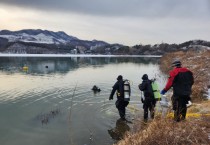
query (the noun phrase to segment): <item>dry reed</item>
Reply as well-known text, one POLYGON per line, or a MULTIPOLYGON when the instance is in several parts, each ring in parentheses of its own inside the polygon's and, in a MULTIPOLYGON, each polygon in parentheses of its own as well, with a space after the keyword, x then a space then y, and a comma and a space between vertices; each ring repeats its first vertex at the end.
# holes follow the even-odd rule
MULTIPOLYGON (((123 140, 119 141, 116 145, 171 145, 175 144, 182 145, 196 145, 201 144, 206 145, 210 144, 210 140, 208 138, 208 133, 210 130, 210 117, 192 118, 190 118, 184 121, 179 122, 175 122, 171 119, 165 118, 156 117, 153 121, 144 127, 133 126, 140 129, 134 132, 130 132, 126 134, 123 140)), ((138 125, 142 123, 137 123, 138 125)))
MULTIPOLYGON (((124 137, 123 140, 119 141, 116 145, 170 145, 174 144, 179 145, 210 145, 210 116, 203 116, 199 118, 187 118, 187 120, 179 122, 176 122, 171 119, 158 116, 157 115, 152 122, 145 124, 140 121, 136 121, 133 127, 133 132, 127 132, 124 137)), ((192 51, 184 52, 180 51, 180 52, 169 53, 165 55, 161 58, 160 64, 160 68, 164 73, 168 74, 171 69, 171 62, 175 59, 179 59, 184 67, 186 67, 192 71, 194 75, 194 81, 192 96, 193 101, 199 102, 204 100, 204 95, 208 88, 210 88, 210 51, 196 51, 198 52, 192 51)), ((201 104, 194 104, 189 110, 189 112, 200 113, 210 113, 210 101, 206 101, 201 104)))

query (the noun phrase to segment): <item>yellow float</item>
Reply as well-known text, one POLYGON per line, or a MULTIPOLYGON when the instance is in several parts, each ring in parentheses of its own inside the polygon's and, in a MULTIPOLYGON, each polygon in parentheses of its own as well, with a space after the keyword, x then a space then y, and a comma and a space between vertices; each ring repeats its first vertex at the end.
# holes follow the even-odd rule
POLYGON ((22 69, 25 71, 29 70, 28 69, 27 65, 26 67, 25 65, 22 69))

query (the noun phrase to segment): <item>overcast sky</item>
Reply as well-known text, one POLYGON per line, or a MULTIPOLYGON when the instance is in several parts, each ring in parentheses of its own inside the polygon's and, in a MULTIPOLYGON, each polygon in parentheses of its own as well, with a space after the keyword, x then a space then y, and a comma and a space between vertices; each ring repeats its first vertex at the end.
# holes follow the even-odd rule
POLYGON ((109 43, 118 43, 131 46, 138 44, 156 44, 164 42, 169 43, 181 43, 189 40, 200 39, 210 41, 210 0, 0 0, 0 30, 6 29, 10 30, 33 29, 41 29, 55 31, 63 31, 68 34, 84 40, 91 40, 96 39, 105 41, 109 43))

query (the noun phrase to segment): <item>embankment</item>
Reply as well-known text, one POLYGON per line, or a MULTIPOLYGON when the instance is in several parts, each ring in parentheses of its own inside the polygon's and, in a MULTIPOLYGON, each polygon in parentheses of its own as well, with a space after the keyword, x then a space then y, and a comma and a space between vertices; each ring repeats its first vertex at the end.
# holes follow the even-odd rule
MULTIPOLYGON (((203 144, 207 145, 210 144, 210 116, 189 117, 184 121, 179 122, 175 122, 170 118, 160 116, 156 115, 155 119, 149 123, 145 124, 139 121, 143 119, 137 119, 134 124, 132 132, 127 132, 122 140, 117 143, 117 145, 148 145, 159 144, 163 145, 182 144, 203 144)), ((187 52, 178 52, 166 54, 161 58, 160 64, 160 68, 164 73, 168 74, 171 69, 171 63, 173 59, 180 59, 184 67, 188 68, 193 72, 194 76, 195 82, 193 86, 193 91, 192 96, 193 104, 188 110, 188 112, 193 113, 210 114, 210 101, 205 99, 207 98, 205 94, 208 90, 210 86, 210 51, 191 51, 187 52)))

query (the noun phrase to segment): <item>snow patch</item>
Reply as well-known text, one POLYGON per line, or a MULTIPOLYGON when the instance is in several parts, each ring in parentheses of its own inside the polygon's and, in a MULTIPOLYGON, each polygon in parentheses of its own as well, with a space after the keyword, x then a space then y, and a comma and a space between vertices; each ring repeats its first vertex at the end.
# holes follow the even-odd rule
POLYGON ((38 43, 49 44, 54 44, 67 43, 66 40, 62 39, 58 39, 52 36, 44 35, 46 34, 41 33, 37 35, 31 35, 24 33, 16 35, 0 35, 0 37, 8 39, 9 42, 13 42, 17 41, 28 42, 38 43))
POLYGON ((210 47, 201 45, 189 45, 189 47, 200 49, 203 49, 210 50, 210 47))
POLYGON ((210 87, 208 90, 208 95, 207 97, 210 101, 210 87))
POLYGON ((187 50, 187 47, 183 47, 180 49, 187 50))
POLYGON ((17 40, 17 36, 9 35, 0 35, 0 37, 8 39, 9 42, 13 42, 17 40))
MULTIPOLYGON (((53 37, 51 36, 46 36, 45 34, 41 33, 40 34, 32 36, 29 36, 36 39, 32 42, 38 43, 42 43, 51 44, 55 43, 53 41, 53 37)), ((26 39, 22 41, 26 42, 30 42, 32 40, 26 39)))

